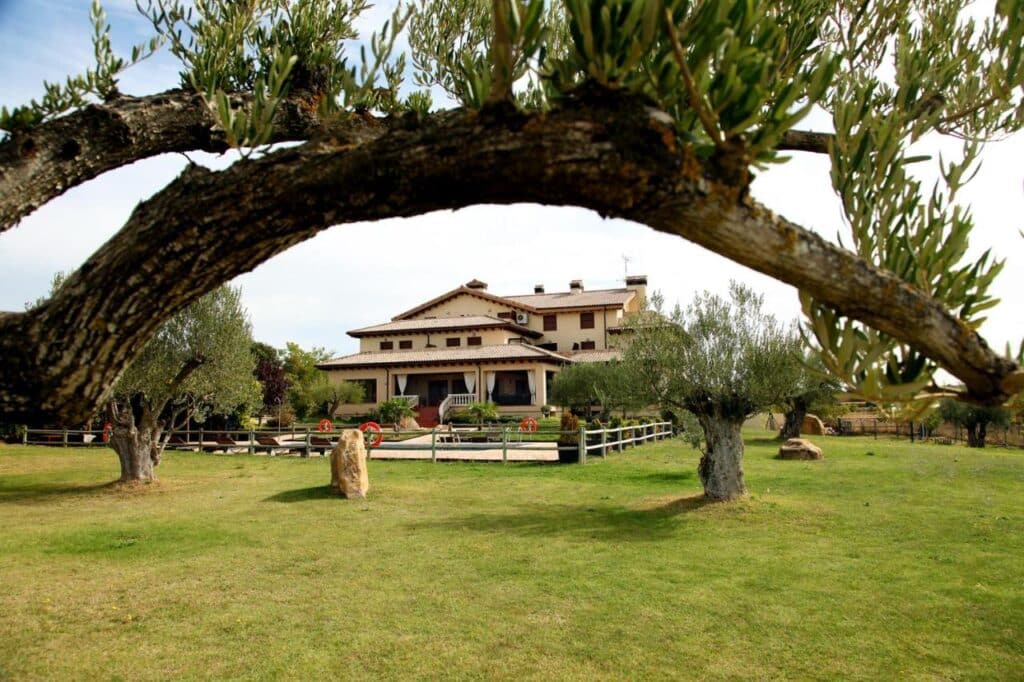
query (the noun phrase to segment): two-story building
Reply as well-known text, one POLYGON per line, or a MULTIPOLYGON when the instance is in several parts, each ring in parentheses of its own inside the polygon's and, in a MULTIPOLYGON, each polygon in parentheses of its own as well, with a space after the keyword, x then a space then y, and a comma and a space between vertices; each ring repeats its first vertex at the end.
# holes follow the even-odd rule
POLYGON ((337 414, 343 416, 364 414, 384 400, 401 396, 416 408, 421 425, 434 425, 456 409, 477 401, 494 401, 502 414, 539 415, 547 400, 552 379, 564 366, 577 362, 609 361, 619 354, 612 346, 626 316, 645 307, 647 277, 629 276, 623 288, 585 291, 582 281, 572 281, 567 292, 547 293, 543 285, 537 285, 532 294, 501 296, 488 292, 487 284, 475 279, 394 317, 391 321, 347 332, 360 341, 360 352, 320 363, 331 381, 350 381, 363 385, 366 403, 342 405, 337 414))

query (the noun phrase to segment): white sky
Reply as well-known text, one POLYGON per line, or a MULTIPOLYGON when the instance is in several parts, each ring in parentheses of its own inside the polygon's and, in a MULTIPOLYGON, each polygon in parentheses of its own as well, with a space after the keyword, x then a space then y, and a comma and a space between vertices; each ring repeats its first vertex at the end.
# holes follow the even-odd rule
MULTIPOLYGON (((287 341, 326 347, 338 353, 354 351, 358 345, 345 331, 377 323, 475 277, 488 282, 494 294, 524 293, 543 282, 549 291, 566 290, 571 279, 582 279, 588 289, 621 286, 624 254, 630 258, 629 273, 649 275, 649 288, 662 291, 668 303, 687 302, 698 289, 725 293, 730 279, 744 281, 765 295, 770 308, 781 318, 797 318, 799 307, 795 290, 682 240, 627 221, 603 219, 588 210, 518 205, 477 207, 405 219, 337 226, 237 278, 257 339, 280 347, 287 341)), ((169 155, 132 164, 70 191, 0 236, 0 310, 21 310, 26 302, 46 294, 53 272, 73 270, 117 231, 136 204, 166 185, 185 165, 184 156, 169 155)), ((1008 262, 993 291, 1004 301, 991 312, 982 332, 996 349, 1024 338, 1024 241, 1017 232, 1024 224, 1024 135, 987 147, 981 172, 961 197, 972 206, 976 220, 972 253, 989 248, 1008 262)), ((87 0, 0 0, 0 105, 13 106, 40 95, 42 79, 56 80, 85 68, 91 61, 87 0)), ((833 240, 843 226, 839 204, 829 185, 827 157, 797 153, 790 162, 761 175, 753 185, 753 195, 776 212, 833 240)), ((128 94, 148 94, 176 85, 176 66, 165 53, 126 73, 120 89, 128 94)), ((143 38, 147 25, 136 17, 132 0, 107 1, 117 50, 143 38)), ((371 28, 383 20, 384 10, 376 9, 364 21, 371 28)), ((192 154, 196 160, 222 166, 227 159, 192 154)), ((804 122, 803 127, 828 127, 824 117, 804 122)), ((932 142, 922 147, 931 152, 939 148, 932 142)))

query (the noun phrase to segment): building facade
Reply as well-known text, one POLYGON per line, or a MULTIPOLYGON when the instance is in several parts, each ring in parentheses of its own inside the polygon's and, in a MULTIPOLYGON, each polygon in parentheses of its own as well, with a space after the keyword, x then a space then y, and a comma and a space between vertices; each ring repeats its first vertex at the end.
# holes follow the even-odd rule
POLYGON ((404 398, 416 409, 420 425, 433 426, 474 401, 496 402, 501 413, 537 417, 547 402, 552 378, 567 365, 578 362, 608 361, 619 355, 613 347, 626 316, 644 309, 646 298, 646 276, 630 276, 623 288, 585 291, 582 281, 571 281, 568 292, 548 293, 538 284, 532 294, 500 296, 488 292, 486 283, 475 279, 394 317, 392 321, 349 331, 349 335, 360 340, 360 352, 324 362, 317 366, 333 381, 351 381, 364 386, 365 403, 344 405, 337 411, 339 416, 363 415, 386 399, 404 398))

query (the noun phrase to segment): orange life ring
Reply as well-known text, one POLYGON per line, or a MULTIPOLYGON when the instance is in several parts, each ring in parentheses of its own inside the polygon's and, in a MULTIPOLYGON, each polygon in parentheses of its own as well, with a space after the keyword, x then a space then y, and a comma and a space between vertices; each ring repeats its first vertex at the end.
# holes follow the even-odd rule
POLYGON ((359 430, 365 434, 368 430, 372 433, 368 437, 368 446, 372 448, 380 445, 383 439, 383 432, 382 427, 377 423, 372 421, 368 421, 363 423, 359 426, 359 430))
POLYGON ((529 433, 533 433, 537 431, 538 427, 538 423, 536 419, 532 417, 527 417, 520 422, 519 429, 522 432, 529 433))
POLYGON ((328 419, 322 419, 318 424, 317 430, 322 433, 332 431, 333 427, 332 422, 328 419))
POLYGON ((102 437, 103 442, 105 443, 109 442, 113 428, 113 424, 109 422, 106 422, 103 428, 102 437))

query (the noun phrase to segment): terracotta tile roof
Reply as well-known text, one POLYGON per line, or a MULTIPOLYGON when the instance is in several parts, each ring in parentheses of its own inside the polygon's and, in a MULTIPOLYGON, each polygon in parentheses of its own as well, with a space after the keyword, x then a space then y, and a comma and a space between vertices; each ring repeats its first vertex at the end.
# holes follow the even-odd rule
POLYGON ((481 289, 462 286, 444 293, 424 303, 393 317, 395 321, 410 318, 456 296, 464 294, 529 312, 537 312, 554 309, 565 309, 581 307, 622 306, 636 295, 636 291, 626 288, 596 290, 577 293, 567 292, 505 296, 498 296, 481 289))
POLYGON ((535 360, 562 364, 571 362, 566 356, 525 344, 510 344, 484 346, 469 348, 452 348, 411 351, 398 351, 362 352, 329 360, 317 365, 321 370, 415 364, 475 362, 493 360, 497 361, 512 360, 535 360))
POLYGON ((450 330, 503 327, 511 329, 522 335, 539 338, 542 333, 517 324, 509 320, 485 315, 463 316, 401 320, 365 327, 349 331, 349 335, 355 337, 412 332, 450 330))
POLYGON ((479 298, 529 312, 537 312, 532 307, 509 299, 491 294, 484 290, 462 286, 444 293, 422 304, 396 315, 392 319, 396 321, 412 317, 450 299, 463 294, 479 298))
POLYGON ((603 362, 608 362, 614 360, 620 360, 622 356, 621 350, 587 350, 585 351, 576 351, 565 354, 574 362, 584 363, 603 362))
POLYGON ((619 306, 623 305, 635 296, 635 290, 624 289, 613 289, 586 291, 575 293, 568 292, 506 296, 505 299, 539 310, 582 307, 619 306))

